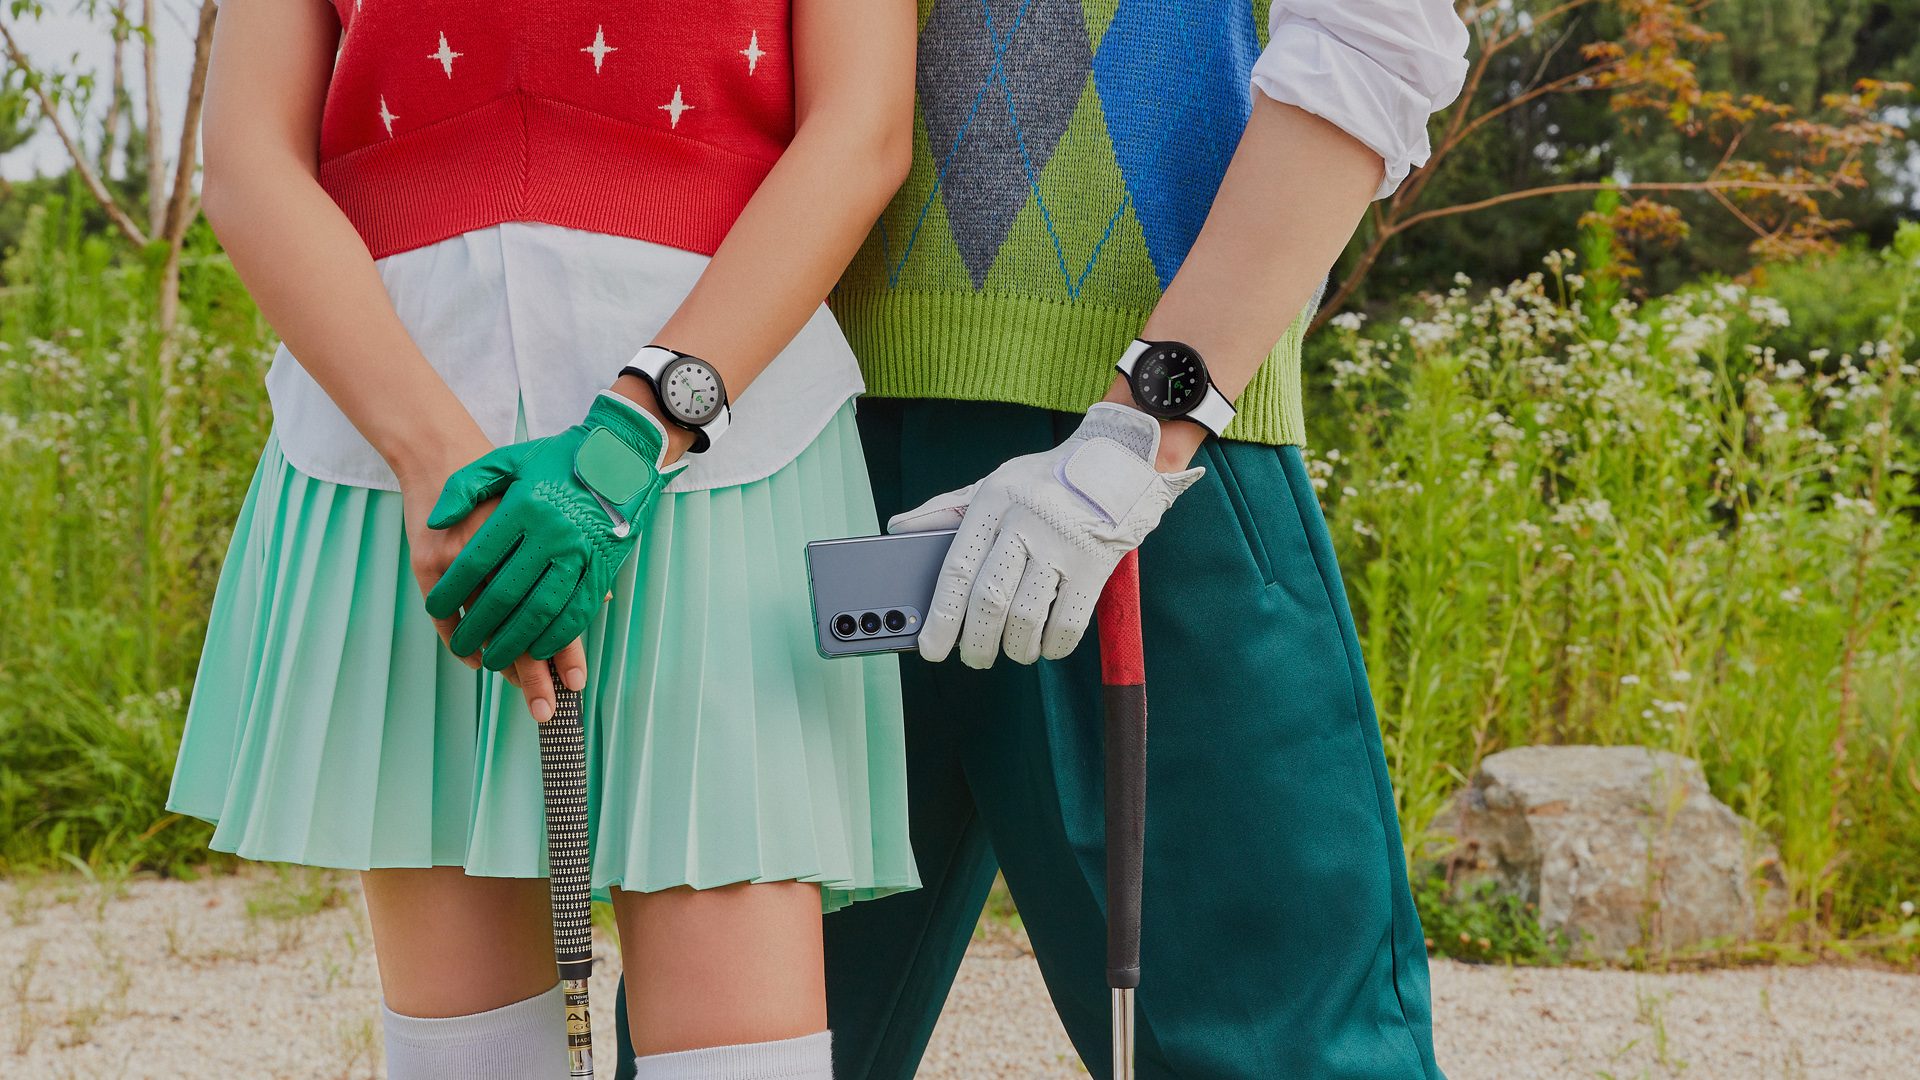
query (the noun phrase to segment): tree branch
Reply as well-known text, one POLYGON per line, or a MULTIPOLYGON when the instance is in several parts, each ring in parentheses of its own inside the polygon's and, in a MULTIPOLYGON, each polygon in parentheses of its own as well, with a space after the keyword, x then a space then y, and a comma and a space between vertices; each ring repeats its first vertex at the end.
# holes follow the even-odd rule
POLYGON ((1763 236, 1769 235, 1768 231, 1750 216, 1740 209, 1722 190, 1710 190, 1709 194, 1734 217, 1756 234, 1763 236))
POLYGON ((1550 94, 1562 92, 1575 93, 1602 88, 1596 85, 1569 91, 1565 90, 1568 84, 1593 77, 1623 63, 1620 59, 1592 65, 1549 82, 1535 86, 1483 112, 1461 127, 1457 134, 1457 139, 1464 139, 1485 124, 1509 111, 1550 94))
POLYGON ((155 24, 155 0, 142 0, 142 50, 146 120, 145 144, 147 151, 147 216, 150 229, 157 232, 162 228, 164 160, 160 145, 163 134, 163 117, 158 92, 158 62, 157 28, 155 24))
POLYGON ((170 244, 177 244, 189 226, 194 215, 192 182, 198 159, 197 143, 214 27, 218 12, 218 0, 203 0, 196 31, 194 55, 171 195, 167 208, 163 234, 170 244))
POLYGON ((9 62, 22 71, 43 115, 47 118, 68 154, 84 185, 123 236, 135 246, 146 246, 148 236, 118 203, 89 163, 86 155, 62 119, 56 105, 46 90, 43 81, 19 47, 5 22, 0 20, 0 34, 9 62))
POLYGON ((1509 35, 1495 43, 1494 52, 1504 49, 1522 38, 1537 32, 1546 24, 1575 10, 1595 4, 1598 0, 1566 0, 1568 1, 1532 17, 1509 35))
POLYGON ((1504 193, 1474 202, 1438 208, 1411 215, 1392 224, 1391 231, 1397 233, 1429 220, 1475 212, 1511 202, 1551 195, 1612 189, 1624 193, 1644 191, 1709 193, 1734 190, 1779 192, 1783 193, 1834 192, 1830 184, 1802 183, 1733 179, 1723 180, 1619 183, 1612 181, 1572 182, 1538 187, 1504 193))

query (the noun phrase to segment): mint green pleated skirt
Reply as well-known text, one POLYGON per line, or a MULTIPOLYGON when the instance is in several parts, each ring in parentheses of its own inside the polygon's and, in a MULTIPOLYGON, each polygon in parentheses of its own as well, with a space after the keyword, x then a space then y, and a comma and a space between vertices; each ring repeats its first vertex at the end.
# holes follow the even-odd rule
MULTIPOLYGON (((590 673, 585 695, 594 886, 640 891, 786 879, 820 883, 825 909, 918 886, 908 838, 900 695, 893 657, 823 660, 816 651, 803 553, 806 540, 876 532, 871 496, 850 403, 797 459, 768 478, 741 486, 663 495, 650 528, 586 639, 590 673)), ((440 644, 409 568, 400 494, 320 481, 293 469, 270 439, 244 502, 218 586, 168 808, 216 823, 212 847, 251 859, 353 869, 458 865, 474 876, 544 877, 544 825, 536 728, 519 691, 498 675, 468 670, 440 644)))

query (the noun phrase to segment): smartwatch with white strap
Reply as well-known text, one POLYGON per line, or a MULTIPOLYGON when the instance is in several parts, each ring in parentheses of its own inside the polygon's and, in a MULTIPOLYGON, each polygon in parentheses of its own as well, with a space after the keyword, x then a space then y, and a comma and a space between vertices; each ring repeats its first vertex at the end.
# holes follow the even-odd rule
POLYGON ((1128 379, 1133 399, 1141 410, 1161 420, 1184 419, 1201 425, 1217 436, 1222 435, 1236 414, 1233 404, 1213 385, 1203 360, 1195 349, 1181 342, 1136 339, 1122 354, 1115 367, 1128 379))
POLYGON ((732 420, 726 389, 720 374, 712 365, 697 357, 652 344, 640 350, 620 374, 633 374, 649 384, 669 421, 694 433, 695 440, 690 453, 704 453, 724 433, 732 420))

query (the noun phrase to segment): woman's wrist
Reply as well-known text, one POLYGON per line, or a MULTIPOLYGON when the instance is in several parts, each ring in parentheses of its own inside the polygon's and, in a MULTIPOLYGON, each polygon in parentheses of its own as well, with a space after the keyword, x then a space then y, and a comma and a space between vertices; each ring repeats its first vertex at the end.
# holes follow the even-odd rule
MULTIPOLYGON (((1198 424, 1183 420, 1160 420, 1161 438, 1154 466, 1157 471, 1168 473, 1181 471, 1188 468, 1208 432, 1198 424)), ((1129 385, 1124 377, 1116 377, 1102 401, 1138 409, 1129 385)))
POLYGON ((420 483, 441 484, 453 472, 493 449, 493 443, 461 408, 458 417, 399 426, 392 432, 369 438, 404 489, 420 483))

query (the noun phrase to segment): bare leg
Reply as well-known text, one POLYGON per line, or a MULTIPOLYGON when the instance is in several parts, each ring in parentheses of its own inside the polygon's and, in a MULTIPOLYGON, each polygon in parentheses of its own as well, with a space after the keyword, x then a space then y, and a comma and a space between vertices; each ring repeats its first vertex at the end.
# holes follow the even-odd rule
POLYGON ((779 882, 697 890, 682 887, 655 893, 613 892, 627 982, 627 1006, 636 1053, 643 1057, 696 1049, 792 1039, 825 1031, 826 1026, 820 892, 814 884, 779 882))
POLYGON ((384 994, 391 1010, 410 1017, 443 1018, 475 1014, 528 999, 555 986, 556 978, 546 880, 469 877, 458 867, 371 870, 362 875, 384 994))

